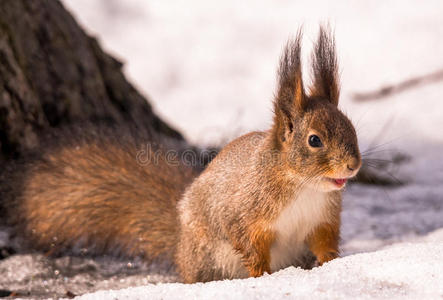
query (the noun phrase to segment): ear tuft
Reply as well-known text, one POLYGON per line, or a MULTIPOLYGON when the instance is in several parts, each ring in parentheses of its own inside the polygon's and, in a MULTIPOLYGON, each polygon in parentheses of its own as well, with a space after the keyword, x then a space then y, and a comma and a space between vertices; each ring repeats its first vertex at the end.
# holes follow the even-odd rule
POLYGON ((302 33, 300 29, 295 38, 291 40, 289 40, 280 59, 280 63, 278 73, 278 87, 277 96, 275 102, 275 109, 283 112, 288 117, 295 117, 293 115, 296 111, 304 108, 306 99, 302 80, 301 63, 301 45, 302 33))
POLYGON ((295 38, 288 41, 281 57, 278 72, 278 88, 274 103, 274 126, 277 137, 280 142, 285 141, 292 132, 293 130, 293 119, 306 108, 306 102, 307 98, 304 91, 301 68, 301 45, 302 33, 300 29, 295 38))
POLYGON ((312 57, 313 61, 312 63, 313 83, 309 90, 310 97, 316 97, 325 98, 335 105, 338 105, 340 89, 339 85, 338 66, 335 48, 335 40, 328 25, 325 29, 323 25, 320 29, 319 35, 315 45, 312 57))

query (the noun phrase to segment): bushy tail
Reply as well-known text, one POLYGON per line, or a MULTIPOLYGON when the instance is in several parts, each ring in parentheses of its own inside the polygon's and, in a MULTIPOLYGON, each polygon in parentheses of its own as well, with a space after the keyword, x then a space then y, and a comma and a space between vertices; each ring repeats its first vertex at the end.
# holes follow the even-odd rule
POLYGON ((70 250, 99 254, 106 252, 132 256, 142 255, 146 260, 165 258, 171 260, 175 249, 178 230, 176 204, 185 188, 198 173, 192 168, 184 165, 177 156, 168 156, 158 146, 124 134, 119 136, 108 133, 107 137, 94 136, 90 138, 62 138, 57 141, 57 145, 43 151, 39 158, 24 163, 4 185, 3 194, 6 203, 9 223, 15 227, 19 235, 26 237, 32 247, 54 252, 70 250))

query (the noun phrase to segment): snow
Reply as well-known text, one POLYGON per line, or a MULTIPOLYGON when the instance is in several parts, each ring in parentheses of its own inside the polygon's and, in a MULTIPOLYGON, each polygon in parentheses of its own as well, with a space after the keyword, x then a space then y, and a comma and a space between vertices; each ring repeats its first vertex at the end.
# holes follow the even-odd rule
POLYGON ((290 267, 270 275, 242 280, 228 280, 199 284, 187 285, 178 283, 150 285, 117 291, 102 291, 78 297, 83 300, 90 299, 170 299, 201 299, 367 299, 399 299, 438 298, 443 295, 443 275, 441 258, 443 254, 443 242, 429 242, 427 243, 409 243, 399 244, 386 249, 370 253, 358 254, 334 260, 322 266, 309 271, 298 268, 290 267))
MULTIPOLYGON (((300 25, 304 25, 304 53, 306 61, 320 23, 329 21, 335 30, 342 80, 341 107, 355 123, 362 151, 379 146, 369 157, 391 159, 397 150, 409 157, 404 163, 391 166, 388 171, 407 184, 397 187, 350 185, 344 195, 341 251, 344 257, 309 271, 291 268, 258 278, 185 285, 175 282, 179 279, 162 266, 145 266, 142 262, 111 258, 78 258, 67 256, 51 260, 40 254, 18 254, 0 261, 0 274, 7 274, 0 281, 0 287, 30 292, 41 297, 59 297, 70 291, 77 295, 85 294, 79 299, 174 299, 243 298, 264 299, 304 298, 363 299, 369 298, 434 299, 443 297, 443 133, 442 81, 425 85, 379 100, 358 103, 352 100, 352 93, 369 91, 416 76, 427 74, 443 68, 443 37, 442 1, 407 1, 397 0, 356 2, 342 1, 252 1, 190 1, 98 0, 62 0, 90 33, 98 36, 104 48, 125 62, 125 73, 141 92, 149 97, 156 111, 183 132, 190 141, 200 144, 223 144, 244 132, 269 128, 272 116, 271 103, 275 86, 276 67, 280 52, 288 37, 294 34, 300 25)), ((7 240, 6 233, 0 230, 0 246, 7 240)))

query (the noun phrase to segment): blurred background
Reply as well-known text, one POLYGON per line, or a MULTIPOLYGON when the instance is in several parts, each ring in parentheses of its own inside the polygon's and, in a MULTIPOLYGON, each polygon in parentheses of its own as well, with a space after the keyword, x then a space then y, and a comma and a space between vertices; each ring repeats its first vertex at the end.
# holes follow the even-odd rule
MULTIPOLYGON (((63 2, 88 32, 98 37, 105 49, 125 63, 125 73, 141 92, 149 97, 156 111, 184 134, 188 140, 201 144, 222 143, 247 131, 268 128, 271 121, 273 96, 278 58, 285 43, 302 25, 305 33, 304 43, 305 67, 309 64, 309 51, 316 36, 319 24, 329 22, 335 30, 342 80, 341 106, 355 123, 363 146, 388 142, 393 146, 417 146, 424 149, 422 143, 443 141, 443 135, 437 130, 441 125, 441 97, 442 82, 412 86, 399 93, 394 92, 386 97, 358 102, 353 97, 355 93, 371 93, 387 86, 395 86, 405 81, 443 70, 443 8, 440 1, 298 1, 206 1, 84 0, 63 0, 63 2)), ((305 71, 306 83, 310 75, 305 71)))

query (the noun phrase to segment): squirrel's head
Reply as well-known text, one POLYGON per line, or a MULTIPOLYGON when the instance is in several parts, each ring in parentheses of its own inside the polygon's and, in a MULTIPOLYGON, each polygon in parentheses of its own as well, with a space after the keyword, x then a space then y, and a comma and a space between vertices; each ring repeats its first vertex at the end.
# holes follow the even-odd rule
POLYGON ((281 58, 278 76, 278 88, 274 104, 275 113, 272 134, 273 147, 282 154, 283 161, 291 175, 295 176, 305 184, 311 187, 324 191, 340 190, 345 184, 347 179, 356 175, 361 166, 361 159, 355 130, 350 120, 338 109, 339 93, 339 85, 337 61, 335 50, 334 40, 329 31, 321 27, 318 39, 314 47, 312 58, 312 67, 313 77, 312 84, 306 94, 303 84, 301 68, 300 52, 301 31, 296 38, 288 43, 281 58))

